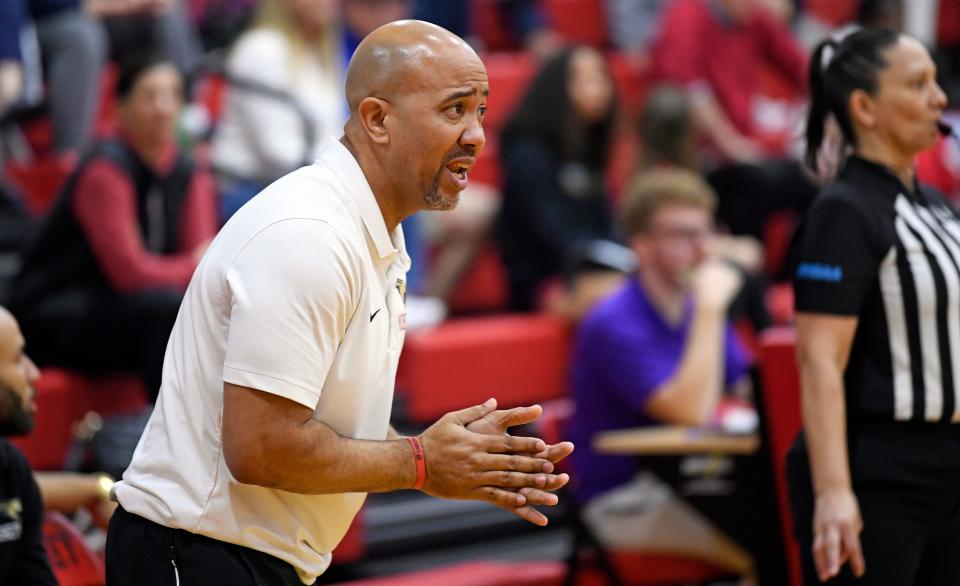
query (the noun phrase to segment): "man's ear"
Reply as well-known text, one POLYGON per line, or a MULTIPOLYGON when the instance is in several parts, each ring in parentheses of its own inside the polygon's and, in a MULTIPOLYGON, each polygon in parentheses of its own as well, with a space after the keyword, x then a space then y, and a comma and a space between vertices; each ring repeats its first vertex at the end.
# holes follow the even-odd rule
POLYGON ((360 103, 357 109, 359 121, 367 134, 376 144, 389 144, 390 140, 389 131, 387 127, 387 116, 389 115, 391 106, 388 102, 382 99, 374 97, 366 97, 360 103))

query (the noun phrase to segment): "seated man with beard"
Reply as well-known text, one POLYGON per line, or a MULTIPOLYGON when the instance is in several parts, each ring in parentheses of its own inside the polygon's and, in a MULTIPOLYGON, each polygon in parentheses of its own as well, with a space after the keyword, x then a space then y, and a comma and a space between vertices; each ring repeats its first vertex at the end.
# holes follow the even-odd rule
POLYGON ((17 448, 3 438, 27 433, 32 430, 35 407, 33 401, 33 384, 39 377, 38 369, 24 352, 24 340, 16 321, 8 311, 0 307, 0 584, 14 584, 26 586, 57 585, 42 543, 42 530, 43 505, 37 484, 26 460, 17 448))

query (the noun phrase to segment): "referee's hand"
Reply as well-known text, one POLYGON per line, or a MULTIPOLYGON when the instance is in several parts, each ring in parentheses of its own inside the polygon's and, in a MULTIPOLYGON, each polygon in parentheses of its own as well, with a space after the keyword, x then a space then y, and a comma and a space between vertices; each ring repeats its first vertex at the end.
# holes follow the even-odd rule
POLYGON ((827 490, 819 494, 816 499, 813 523, 813 539, 812 552, 819 579, 824 582, 838 574, 843 564, 849 562, 854 575, 860 578, 865 572, 865 565, 859 537, 863 525, 857 499, 850 488, 827 490))
POLYGON ((426 463, 426 480, 421 491, 436 497, 472 500, 485 500, 509 510, 524 507, 540 493, 529 490, 552 491, 566 484, 568 476, 553 474, 554 465, 547 457, 536 457, 548 450, 546 444, 538 438, 519 437, 501 434, 493 435, 480 434, 467 430, 467 425, 493 412, 497 403, 492 399, 483 404, 445 415, 420 436, 426 463))

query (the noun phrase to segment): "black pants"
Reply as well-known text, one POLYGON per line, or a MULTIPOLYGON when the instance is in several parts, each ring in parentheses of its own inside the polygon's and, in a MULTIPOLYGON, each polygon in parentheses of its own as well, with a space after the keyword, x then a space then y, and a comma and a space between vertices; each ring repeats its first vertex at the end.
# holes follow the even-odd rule
POLYGON ((110 521, 106 546, 106 586, 209 586, 221 584, 235 586, 303 586, 293 567, 280 559, 251 549, 219 541, 186 531, 162 526, 118 507, 110 521))
MULTIPOLYGON (((848 565, 829 584, 867 586, 932 586, 960 584, 960 426, 936 424, 852 423, 848 442, 853 489, 859 503, 864 525, 860 538, 867 571, 860 580, 853 577, 848 565)), ((817 579, 811 551, 814 499, 807 454, 801 434, 788 455, 787 470, 797 538, 800 546, 805 585, 822 584, 817 579)))
POLYGON ((716 169, 707 175, 707 180, 717 193, 719 200, 718 216, 734 235, 751 235, 762 241, 766 219, 772 212, 788 210, 803 214, 816 197, 818 189, 806 175, 798 161, 774 159, 755 164, 732 164, 716 169))
POLYGON ((74 369, 90 375, 98 375, 128 372, 137 374, 141 379, 151 401, 155 400, 160 388, 163 362, 167 342, 178 313, 182 298, 179 292, 167 290, 155 290, 136 293, 111 295, 97 301, 90 307, 74 311, 67 303, 60 307, 55 304, 27 308, 16 312, 25 338, 29 341, 31 357, 41 366, 59 366, 74 369))

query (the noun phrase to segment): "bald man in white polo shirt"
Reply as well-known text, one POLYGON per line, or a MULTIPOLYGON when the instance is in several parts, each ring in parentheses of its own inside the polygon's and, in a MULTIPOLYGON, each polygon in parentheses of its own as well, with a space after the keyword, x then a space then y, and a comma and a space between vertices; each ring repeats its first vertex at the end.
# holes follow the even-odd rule
POLYGON ((107 585, 265 585, 310 584, 328 567, 332 552, 368 494, 414 487, 438 497, 487 500, 539 525, 547 521, 533 506, 556 504, 553 491, 567 483, 567 476, 553 474, 553 463, 572 452, 572 443, 547 446, 539 439, 507 436, 506 427, 538 418, 539 406, 495 412, 495 401, 446 415, 417 438, 401 438, 389 425, 395 374, 405 331, 405 275, 410 266, 399 222, 419 209, 452 210, 485 139, 481 125, 488 89, 486 69, 469 45, 443 29, 415 20, 380 27, 360 44, 347 72, 346 92, 351 111, 343 139, 327 144, 316 163, 279 179, 239 211, 213 241, 190 283, 166 352, 162 385, 154 412, 128 470, 113 492, 120 505, 110 524, 107 547, 107 585))

